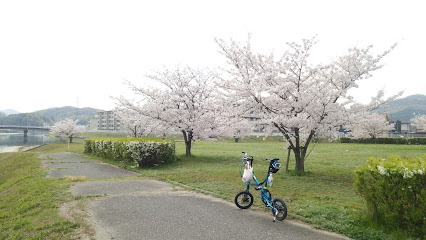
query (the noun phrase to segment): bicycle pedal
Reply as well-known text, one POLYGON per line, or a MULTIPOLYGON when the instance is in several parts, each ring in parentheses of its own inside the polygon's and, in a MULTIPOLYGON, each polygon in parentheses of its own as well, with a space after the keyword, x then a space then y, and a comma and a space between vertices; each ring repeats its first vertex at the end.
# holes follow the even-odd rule
POLYGON ((263 188, 261 187, 257 186, 259 187, 255 187, 255 190, 259 190, 263 188))

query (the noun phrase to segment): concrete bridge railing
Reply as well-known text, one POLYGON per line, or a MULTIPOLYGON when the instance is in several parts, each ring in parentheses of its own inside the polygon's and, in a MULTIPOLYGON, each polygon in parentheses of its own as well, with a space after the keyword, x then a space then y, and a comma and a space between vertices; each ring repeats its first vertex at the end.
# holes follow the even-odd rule
POLYGON ((24 132, 24 137, 27 137, 27 134, 29 130, 39 130, 50 131, 51 127, 50 126, 46 127, 36 126, 27 126, 9 125, 0 125, 0 129, 22 129, 24 132))

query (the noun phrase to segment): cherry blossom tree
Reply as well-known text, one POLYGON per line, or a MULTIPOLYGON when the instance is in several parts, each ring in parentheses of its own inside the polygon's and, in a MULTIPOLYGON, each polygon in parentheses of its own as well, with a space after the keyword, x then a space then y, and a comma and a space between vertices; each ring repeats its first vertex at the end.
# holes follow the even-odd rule
MULTIPOLYGON (((381 68, 380 62, 393 48, 375 56, 371 52, 372 46, 363 49, 357 48, 352 48, 345 54, 327 64, 313 65, 308 62, 312 47, 317 43, 314 37, 313 39, 303 40, 301 44, 295 43, 287 43, 288 50, 284 52, 283 56, 277 58, 272 54, 257 53, 252 50, 249 39, 245 45, 232 40, 228 42, 220 39, 216 40, 221 52, 227 59, 229 66, 226 70, 221 84, 228 97, 233 97, 233 102, 244 105, 246 109, 253 109, 259 112, 259 123, 267 124, 271 132, 273 126, 281 132, 295 154, 296 164, 295 169, 304 173, 305 156, 310 143, 315 134, 336 131, 340 125, 346 123, 350 114, 350 110, 361 109, 361 105, 357 103, 356 107, 350 108, 355 102, 348 94, 349 90, 357 86, 357 81, 370 78, 372 73, 381 68)), ((377 98, 369 105, 362 108, 373 108, 387 101, 377 98)))
POLYGON ((154 120, 131 109, 117 108, 115 111, 116 115, 120 120, 120 125, 135 138, 138 137, 147 136, 151 134, 163 134, 162 128, 159 122, 154 120))
POLYGON ((249 121, 248 115, 240 115, 232 105, 226 105, 229 104, 225 101, 221 102, 226 106, 222 109, 221 120, 217 120, 224 124, 220 124, 221 129, 217 132, 222 136, 233 137, 237 143, 240 139, 250 134, 254 130, 255 126, 254 122, 249 121))
POLYGON ((346 128, 351 130, 355 137, 369 137, 375 139, 379 135, 389 131, 395 129, 394 124, 389 123, 386 116, 382 114, 372 113, 367 113, 365 114, 357 114, 355 120, 353 120, 353 124, 348 125, 346 128))
POLYGON ((72 143, 73 138, 78 136, 86 130, 85 126, 77 125, 78 120, 73 121, 72 119, 66 119, 55 123, 53 127, 51 128, 51 132, 60 136, 65 136, 69 138, 69 143, 72 143))
POLYGON ((410 120, 416 127, 418 129, 426 130, 426 115, 419 115, 410 120))
POLYGON ((117 99, 120 108, 129 109, 158 122, 161 125, 170 131, 181 132, 183 136, 186 148, 186 155, 190 157, 191 153, 192 142, 197 139, 205 139, 220 135, 219 121, 221 114, 221 107, 215 98, 215 88, 213 83, 216 74, 210 70, 204 69, 203 70, 187 67, 178 67, 175 69, 166 69, 147 76, 149 79, 161 84, 161 87, 153 88, 139 87, 129 82, 130 88, 138 95, 142 97, 140 103, 138 104, 122 96, 117 99))
POLYGON ((250 123, 248 119, 244 118, 231 118, 229 128, 231 128, 227 131, 223 131, 224 133, 228 133, 228 135, 234 138, 236 143, 237 142, 242 138, 248 135, 253 131, 254 127, 252 123, 250 123))

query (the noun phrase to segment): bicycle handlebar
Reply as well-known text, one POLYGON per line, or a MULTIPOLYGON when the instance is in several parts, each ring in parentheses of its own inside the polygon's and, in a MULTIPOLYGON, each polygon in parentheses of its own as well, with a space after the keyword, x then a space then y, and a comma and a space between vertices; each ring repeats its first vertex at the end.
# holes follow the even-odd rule
MULTIPOLYGON (((243 159, 244 159, 248 160, 253 161, 253 156, 248 156, 246 152, 242 152, 244 155, 243 159)), ((269 161, 277 161, 280 159, 278 158, 267 158, 264 160, 269 161)))
POLYGON ((244 155, 243 160, 245 158, 251 160, 253 160, 253 156, 248 156, 246 152, 242 152, 244 155))
MULTIPOLYGON (((244 154, 243 160, 244 159, 245 159, 253 161, 253 156, 247 156, 247 153, 245 152, 240 152, 243 154, 244 154)), ((281 159, 277 158, 267 158, 264 160, 269 161, 277 161, 281 159)))

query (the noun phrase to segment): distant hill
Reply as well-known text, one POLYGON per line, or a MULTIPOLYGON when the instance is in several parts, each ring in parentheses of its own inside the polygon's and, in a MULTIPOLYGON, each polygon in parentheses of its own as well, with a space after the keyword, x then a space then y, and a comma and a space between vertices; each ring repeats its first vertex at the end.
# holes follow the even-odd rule
POLYGON ((416 115, 426 115, 426 95, 417 94, 419 95, 411 95, 404 98, 394 100, 388 104, 388 107, 384 108, 380 108, 375 112, 383 113, 387 113, 390 120, 393 121, 399 120, 403 122, 408 122, 416 115))
MULTIPOLYGON (((67 106, 68 107, 51 108, 34 112, 28 114, 28 125, 35 126, 52 125, 56 122, 68 118, 74 119, 79 119, 79 124, 83 125, 87 125, 89 118, 95 116, 97 112, 103 111, 105 110, 90 108, 78 108, 67 106)), ((415 116, 414 114, 419 115, 426 115, 426 95, 417 94, 419 95, 413 95, 390 102, 386 108, 380 108, 375 112, 383 113, 387 113, 390 120, 393 121, 399 120, 405 122, 407 122, 415 116)), ((7 110, 0 110, 0 125, 20 125, 25 126, 27 123, 27 113, 22 113, 12 114, 8 115, 2 112, 7 110)))
POLYGON ((6 116, 12 114, 18 114, 19 112, 15 110, 11 109, 3 109, 5 110, 0 110, 0 112, 4 113, 6 116))
POLYGON ((19 125, 23 126, 27 125, 27 121, 29 126, 39 126, 50 125, 50 126, 59 121, 69 118, 76 120, 77 119, 79 120, 78 124, 83 125, 87 125, 89 118, 95 116, 97 112, 104 111, 99 109, 89 108, 80 108, 70 107, 66 106, 68 107, 51 108, 30 113, 26 113, 12 114, 2 118, 0 118, 0 125, 19 125))

